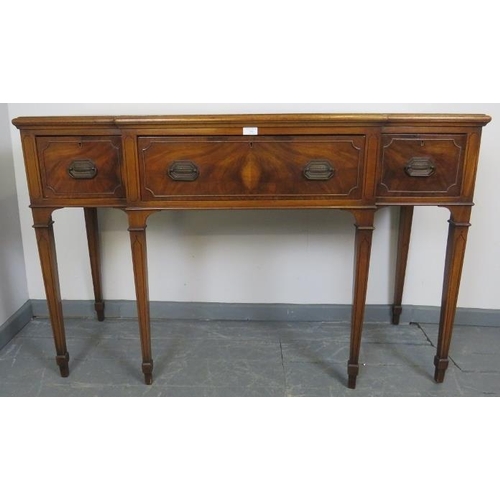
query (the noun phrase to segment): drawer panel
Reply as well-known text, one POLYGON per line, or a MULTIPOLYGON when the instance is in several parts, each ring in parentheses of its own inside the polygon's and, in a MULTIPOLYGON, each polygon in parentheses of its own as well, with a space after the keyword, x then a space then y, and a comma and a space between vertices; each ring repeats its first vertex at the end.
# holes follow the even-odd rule
POLYGON ((461 190, 466 142, 466 135, 432 135, 426 134, 414 135, 384 135, 381 178, 378 188, 378 195, 383 196, 420 197, 441 195, 446 196, 460 196, 461 190))
POLYGON ((120 137, 37 137, 37 145, 43 193, 44 198, 100 198, 121 198, 125 197, 121 173, 122 158, 120 137))
POLYGON ((338 136, 332 137, 296 137, 224 138, 210 137, 184 138, 142 137, 138 139, 139 159, 143 200, 148 201, 168 198, 175 199, 185 199, 241 197, 342 197, 350 199, 360 199, 365 143, 365 136, 338 136))

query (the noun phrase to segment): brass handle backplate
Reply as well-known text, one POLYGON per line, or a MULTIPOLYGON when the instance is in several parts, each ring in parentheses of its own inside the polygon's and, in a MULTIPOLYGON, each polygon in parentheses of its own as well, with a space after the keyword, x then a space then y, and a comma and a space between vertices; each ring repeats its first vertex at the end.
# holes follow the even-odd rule
POLYGON ((311 181, 326 181, 332 178, 335 174, 335 170, 333 166, 326 160, 313 160, 304 168, 303 173, 305 178, 311 181))
POLYGON ((406 174, 411 177, 422 178, 429 177, 433 175, 436 171, 436 167, 431 158, 425 157, 413 157, 409 162, 404 169, 406 174))
POLYGON ((97 176, 98 172, 96 165, 92 161, 88 160, 74 160, 70 165, 68 169, 68 173, 73 179, 80 180, 89 180, 94 178, 97 176))
POLYGON ((198 168, 193 162, 189 161, 176 161, 170 166, 168 170, 168 174, 171 179, 175 181, 184 182, 192 182, 198 179, 200 173, 198 168))

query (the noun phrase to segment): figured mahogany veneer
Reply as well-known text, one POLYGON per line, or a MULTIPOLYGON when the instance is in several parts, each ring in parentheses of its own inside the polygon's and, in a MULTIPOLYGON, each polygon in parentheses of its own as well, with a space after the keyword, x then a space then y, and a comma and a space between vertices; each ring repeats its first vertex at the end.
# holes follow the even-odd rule
POLYGON ((466 134, 449 136, 443 135, 420 134, 418 135, 383 135, 382 179, 378 191, 381 196, 388 195, 411 196, 420 197, 424 196, 435 197, 440 194, 447 196, 460 196, 467 139, 466 134))
POLYGON ((12 122, 20 129, 37 240, 56 347, 56 359, 63 378, 70 374, 61 303, 52 216, 54 210, 66 207, 84 207, 98 319, 104 320, 97 218, 97 207, 121 208, 128 214, 143 363, 142 368, 147 385, 153 382, 153 363, 150 328, 146 231, 148 217, 161 210, 208 209, 343 209, 353 213, 356 230, 351 346, 348 364, 348 387, 355 388, 360 366, 359 360, 375 212, 383 206, 396 205, 401 207, 401 215, 393 315, 393 323, 397 324, 400 318, 414 206, 435 205, 447 208, 451 213, 447 251, 439 336, 434 377, 437 382, 443 382, 447 365, 473 199, 482 128, 491 120, 486 115, 277 115, 18 118, 12 122))
POLYGON ((231 198, 245 197, 272 198, 278 196, 292 199, 317 196, 360 199, 363 176, 363 166, 365 146, 365 136, 318 137, 278 137, 245 139, 221 137, 172 139, 155 137, 139 138, 138 142, 142 200, 194 199, 209 199, 215 196, 231 198), (189 179, 183 182, 168 174, 169 170, 177 162, 184 162, 199 170, 195 179, 189 179), (330 167, 331 176, 326 169, 322 178, 320 174, 322 166, 330 167))
POLYGON ((40 137, 36 139, 40 168, 40 173, 44 198, 124 198, 124 191, 121 171, 122 161, 122 150, 120 137, 99 137, 95 138, 77 137, 40 137))

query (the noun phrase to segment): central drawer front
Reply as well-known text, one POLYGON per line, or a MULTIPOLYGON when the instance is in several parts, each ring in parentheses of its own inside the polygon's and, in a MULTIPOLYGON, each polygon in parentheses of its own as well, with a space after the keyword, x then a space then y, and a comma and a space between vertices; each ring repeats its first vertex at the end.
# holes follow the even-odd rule
POLYGON ((139 160, 143 201, 164 199, 200 199, 240 197, 290 197, 343 197, 349 199, 360 199, 365 146, 365 136, 318 137, 257 137, 253 138, 207 137, 184 138, 142 137, 138 138, 139 160))

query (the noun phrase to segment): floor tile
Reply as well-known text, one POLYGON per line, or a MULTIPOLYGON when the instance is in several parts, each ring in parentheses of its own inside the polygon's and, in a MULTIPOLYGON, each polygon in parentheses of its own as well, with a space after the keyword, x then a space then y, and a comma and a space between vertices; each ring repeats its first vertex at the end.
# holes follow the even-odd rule
MULTIPOLYGON (((42 358, 14 358, 10 359, 0 359, 0 385, 7 383, 15 383, 19 384, 23 383, 31 385, 33 381, 38 381, 48 374, 46 372, 50 370, 46 359, 42 358)), ((54 359, 53 367, 54 371, 58 370, 54 359)))
POLYGON ((329 388, 333 386, 345 387, 347 379, 347 364, 326 362, 290 362, 285 364, 285 372, 286 388, 288 393, 292 392, 302 391, 306 388, 329 388))
POLYGON ((301 362, 320 363, 324 361, 347 364, 349 356, 349 344, 327 340, 296 340, 292 341, 286 341, 282 342, 282 350, 284 362, 301 362))
POLYGON ((66 384, 47 384, 42 387, 38 396, 41 397, 158 397, 162 395, 162 389, 154 386, 138 385, 110 385, 88 384, 80 384, 71 382, 66 384))
MULTIPOLYGON (((462 371, 467 372, 492 373, 500 373, 500 328, 487 328, 458 326, 454 328, 450 352, 450 357, 462 371)), ((421 329, 425 332, 432 344, 437 345, 438 335, 438 325, 420 325, 421 329)))
MULTIPOLYGON (((464 353, 489 354, 500 354, 500 328, 477 327, 463 326, 455 326, 453 330, 452 345, 452 349, 457 352, 463 351, 464 353)), ((420 327, 425 334, 434 345, 437 345, 438 333, 439 329, 438 325, 425 324, 421 324, 420 327)))
POLYGON ((458 366, 463 372, 496 373, 500 375, 500 354, 481 354, 471 353, 465 354, 460 352, 456 352, 449 356, 458 366))
MULTIPOLYGON (((30 358, 41 358, 55 360, 55 345, 52 338, 46 338, 25 337, 21 338, 16 338, 5 347, 0 353, 0 359, 10 359, 15 358, 19 359, 30 358)), ((80 339, 71 337, 67 339, 67 347, 72 359, 85 359, 92 354, 100 343, 96 340, 89 338, 80 339)))
POLYGON ((214 397, 218 398, 223 397, 240 398, 245 397, 262 398, 277 397, 281 397, 285 396, 285 392, 284 387, 274 386, 250 387, 246 386, 234 387, 185 387, 167 386, 158 388, 161 397, 214 397))
POLYGON ((8 397, 12 398, 17 397, 39 397, 41 388, 35 381, 27 383, 13 383, 1 381, 0 386, 0 397, 8 397))
POLYGON ((267 341, 278 340, 281 329, 289 328, 287 323, 262 322, 228 321, 205 321, 183 320, 176 320, 172 321, 153 321, 151 325, 152 337, 157 339, 176 338, 186 338, 192 340, 202 340, 206 339, 215 340, 224 340, 267 341))
POLYGON ((465 373, 459 370, 453 370, 451 374, 447 374, 447 380, 453 380, 460 393, 459 395, 463 397, 500 397, 500 373, 488 373, 472 372, 465 373))
MULTIPOLYGON (((202 358, 211 358, 267 360, 277 362, 281 361, 281 349, 278 340, 270 341, 252 340, 244 341, 239 338, 235 340, 203 339, 189 339, 181 337, 174 338, 152 339, 152 346, 153 356, 156 361, 183 358, 195 359, 202 358)), ((139 339, 108 339, 101 340, 88 354, 89 359, 112 359, 119 358, 140 359, 141 354, 139 339)))
POLYGON ((156 384, 169 387, 173 386, 180 387, 245 387, 250 388, 261 387, 284 388, 284 372, 281 364, 247 360, 205 359, 194 359, 174 360, 166 365, 155 366, 156 384))
POLYGON ((133 320, 110 320, 100 323, 92 319, 66 319, 67 344, 70 355, 70 378, 62 379, 55 361, 55 352, 50 321, 41 319, 33 321, 0 352, 0 397, 286 397, 477 397, 500 396, 500 328, 455 327, 451 352, 452 361, 443 384, 435 384, 433 362, 438 329, 436 325, 407 325, 365 324, 360 360, 361 368, 356 390, 347 389, 347 360, 349 356, 350 325, 345 323, 253 322, 223 321, 152 321, 152 345, 155 364, 153 386, 145 386, 141 366, 142 360, 137 322, 133 320))
POLYGON ((101 360, 103 359, 88 359, 77 365, 70 363, 70 383, 75 384, 106 386, 120 386, 124 385, 135 386, 140 386, 144 385, 144 379, 141 367, 142 363, 139 357, 135 360, 124 358, 101 360))

